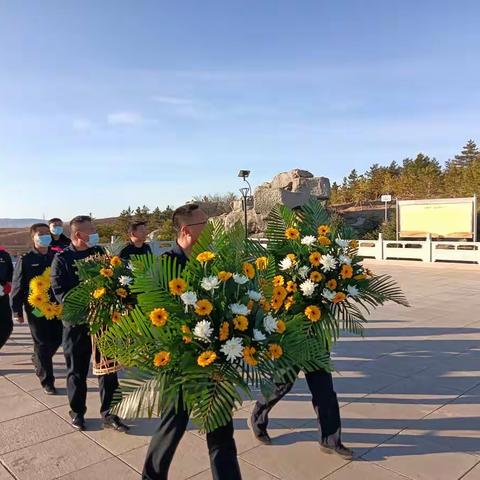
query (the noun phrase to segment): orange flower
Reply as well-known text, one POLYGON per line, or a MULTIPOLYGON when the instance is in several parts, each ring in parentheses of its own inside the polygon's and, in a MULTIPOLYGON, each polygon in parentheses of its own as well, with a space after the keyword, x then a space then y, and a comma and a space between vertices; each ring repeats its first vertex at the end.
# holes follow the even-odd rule
POLYGON ((310 280, 311 280, 316 283, 320 282, 323 278, 323 276, 320 272, 316 271, 312 271, 310 274, 310 280))
POLYGON ((278 310, 281 308, 283 303, 283 299, 279 297, 273 297, 271 301, 271 306, 274 310, 278 310))
POLYGON ((244 360, 247 364, 251 366, 255 366, 258 365, 258 361, 254 357, 255 352, 256 354, 256 350, 253 346, 251 347, 245 347, 243 351, 243 356, 244 360))
POLYGON ((296 263, 297 262, 297 258, 295 254, 291 253, 287 254, 286 257, 290 259, 292 263, 296 263))
POLYGON ((300 236, 298 229, 291 227, 292 228, 287 228, 285 232, 285 237, 290 240, 295 240, 299 238, 300 236))
POLYGON ((171 360, 171 356, 170 352, 165 351, 161 351, 157 353, 156 353, 154 357, 154 361, 153 362, 155 367, 163 367, 167 365, 170 361, 171 360))
POLYGON ((343 264, 341 270, 340 274, 342 278, 343 279, 347 279, 352 278, 353 272, 352 266, 347 264, 343 264))
POLYGON ((337 281, 335 279, 331 279, 326 283, 326 287, 331 290, 335 290, 337 287, 337 281))
POLYGON ((287 295, 287 290, 282 286, 276 286, 278 287, 274 287, 272 297, 278 299, 283 302, 287 295))
POLYGON ((276 329, 277 333, 282 334, 284 333, 286 329, 286 325, 284 321, 282 320, 278 320, 276 329))
POLYGON ((231 272, 223 271, 222 271, 218 273, 218 277, 220 281, 224 281, 225 282, 229 280, 233 275, 231 272))
POLYGON ((258 270, 266 270, 268 265, 268 258, 264 256, 260 257, 258 257, 255 261, 256 266, 258 270))
POLYGON ((269 303, 267 302, 265 298, 262 298, 259 302, 260 306, 263 308, 264 312, 268 312, 270 309, 271 308, 269 303))
POLYGON ((220 341, 224 341, 228 339, 229 335, 229 326, 228 322, 223 322, 220 328, 219 333, 219 339, 220 341))
POLYGON ((211 351, 204 351, 197 359, 197 364, 202 367, 204 368, 208 366, 214 362, 216 360, 217 356, 215 352, 211 351))
POLYGON ((277 344, 273 343, 268 346, 268 350, 273 361, 279 358, 283 355, 283 350, 281 346, 277 344))
POLYGON ((287 282, 286 290, 290 293, 293 293, 297 291, 297 287, 296 283, 290 280, 290 281, 287 282))
POLYGON ((119 256, 113 256, 110 261, 110 264, 114 267, 116 267, 122 264, 122 262, 119 256))
POLYGON ((126 289, 122 288, 118 288, 116 291, 117 296, 124 299, 125 298, 128 296, 128 293, 126 289))
POLYGON ((255 270, 252 264, 250 263, 244 263, 243 266, 243 271, 246 276, 250 279, 253 279, 255 276, 255 270))
POLYGON ((198 300, 196 304, 195 310, 195 314, 196 313, 201 316, 205 316, 209 315, 212 311, 213 310, 213 306, 210 301, 204 299, 202 300, 198 300))
POLYGON ((321 312, 319 308, 315 305, 311 305, 306 307, 304 312, 306 317, 312 322, 316 322, 320 320, 321 314, 321 312))
POLYGON ((320 225, 317 230, 319 236, 323 236, 327 235, 330 231, 330 227, 327 225, 320 225))
POLYGON ((183 334, 182 339, 185 344, 191 343, 192 339, 191 330, 187 325, 182 325, 181 328, 181 330, 183 334))
POLYGON ((351 240, 349 244, 350 248, 354 249, 358 249, 359 245, 359 244, 358 240, 351 240))
POLYGON ((343 302, 346 298, 346 295, 342 292, 337 292, 333 300, 333 304, 334 302, 335 304, 343 302))
POLYGON ((216 255, 212 252, 208 251, 205 251, 197 255, 196 259, 202 264, 211 261, 215 256, 216 255))
POLYGON ((236 330, 243 331, 247 330, 249 322, 248 321, 247 317, 246 317, 242 315, 238 315, 233 319, 234 327, 236 330))
POLYGON ((274 277, 272 282, 274 287, 280 286, 284 285, 284 278, 282 275, 278 275, 274 277))
POLYGON ((293 304, 295 304, 295 300, 293 296, 288 296, 290 297, 287 297, 284 303, 284 306, 287 311, 290 309, 293 304))
POLYGON ((113 312, 111 319, 113 323, 117 323, 119 322, 121 318, 121 314, 118 312, 113 312))
POLYGON ((113 270, 110 268, 101 268, 100 270, 100 274, 105 277, 107 278, 111 278, 113 275, 113 270))
POLYGON ((247 304, 247 308, 250 310, 254 310, 253 309, 255 305, 255 303, 251 298, 247 304))
POLYGON ((180 296, 181 295, 185 292, 187 287, 187 283, 181 278, 176 278, 169 281, 169 289, 172 295, 180 296))
POLYGON ((318 242, 323 246, 329 246, 331 244, 331 240, 328 237, 324 236, 319 236, 318 238, 318 242))
POLYGON ((169 317, 169 313, 163 308, 157 308, 153 310, 150 313, 149 317, 153 325, 158 326, 156 327, 161 327, 165 325, 169 317))
POLYGON ((320 265, 321 255, 320 253, 315 251, 316 252, 312 252, 309 256, 309 260, 312 265, 316 267, 317 267, 320 265))

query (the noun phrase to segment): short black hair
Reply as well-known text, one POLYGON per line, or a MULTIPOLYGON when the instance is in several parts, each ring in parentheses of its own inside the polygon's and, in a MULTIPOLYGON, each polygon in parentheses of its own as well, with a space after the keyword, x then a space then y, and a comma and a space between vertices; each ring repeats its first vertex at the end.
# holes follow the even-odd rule
POLYGON ((75 226, 77 226, 84 223, 91 222, 92 222, 92 218, 90 216, 86 215, 81 215, 74 217, 70 222, 70 227, 75 226))
POLYGON ((32 235, 36 233, 40 228, 44 227, 48 229, 49 228, 47 224, 45 223, 34 223, 36 224, 32 224, 30 228, 30 234, 32 235))
POLYGON ((63 225, 63 221, 59 218, 57 217, 53 217, 55 218, 51 218, 48 222, 48 225, 50 225, 56 222, 61 222, 63 225))
POLYGON ((147 225, 147 222, 145 221, 134 221, 130 223, 128 229, 128 233, 132 233, 137 230, 138 227, 147 225))
POLYGON ((199 205, 194 203, 190 203, 179 207, 173 212, 172 219, 174 229, 179 232, 183 224, 188 221, 191 217, 193 212, 199 209, 199 205))

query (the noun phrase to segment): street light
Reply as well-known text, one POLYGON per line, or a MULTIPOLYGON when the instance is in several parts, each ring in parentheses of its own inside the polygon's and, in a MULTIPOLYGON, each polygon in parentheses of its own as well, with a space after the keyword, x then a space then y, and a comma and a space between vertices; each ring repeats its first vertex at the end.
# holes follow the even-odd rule
POLYGON ((249 186, 243 187, 239 189, 242 197, 242 206, 244 213, 245 234, 245 238, 248 239, 248 229, 247 212, 247 208, 251 203, 252 199, 251 192, 251 188, 250 184, 247 180, 247 178, 250 174, 250 170, 239 170, 238 177, 242 178, 244 182, 249 186))

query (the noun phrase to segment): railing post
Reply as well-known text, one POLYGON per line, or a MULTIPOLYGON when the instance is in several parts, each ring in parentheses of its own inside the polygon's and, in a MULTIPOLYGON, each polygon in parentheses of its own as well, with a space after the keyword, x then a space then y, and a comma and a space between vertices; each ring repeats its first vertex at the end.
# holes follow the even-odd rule
POLYGON ((383 235, 380 231, 378 238, 379 246, 379 259, 384 260, 384 248, 383 239, 383 235))
POLYGON ((431 233, 428 233, 426 239, 425 246, 426 244, 426 252, 424 252, 424 256, 423 261, 430 262, 432 262, 432 238, 431 233))

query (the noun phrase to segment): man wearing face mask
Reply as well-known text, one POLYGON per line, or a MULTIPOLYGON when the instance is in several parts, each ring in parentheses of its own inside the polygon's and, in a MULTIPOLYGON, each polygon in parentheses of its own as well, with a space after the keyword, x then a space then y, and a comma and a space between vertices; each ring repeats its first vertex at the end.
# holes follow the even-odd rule
POLYGON ((64 249, 70 245, 71 241, 68 237, 64 235, 63 221, 59 218, 51 218, 48 223, 50 231, 52 237, 51 248, 54 250, 60 251, 64 249))
MULTIPOLYGON (((64 323, 63 346, 67 371, 67 393, 69 401, 72 426, 79 430, 85 430, 85 423, 84 416, 86 412, 87 379, 92 351, 92 347, 88 324, 75 325, 64 323)), ((63 304, 67 293, 79 283, 75 262, 96 254, 104 254, 104 249, 98 246, 99 236, 90 216, 77 216, 70 221, 71 244, 61 252, 56 254, 52 266, 51 278, 52 288, 57 301, 63 304)), ((102 416, 104 428, 112 428, 117 431, 126 432, 129 428, 116 415, 110 414, 110 407, 114 392, 118 387, 118 379, 116 373, 98 376, 101 404, 100 412, 102 416)))
POLYGON ((123 260, 129 260, 131 255, 136 255, 152 253, 150 247, 146 242, 148 231, 145 221, 137 221, 130 224, 128 231, 130 239, 129 243, 122 249, 119 255, 123 260))
MULTIPOLYGON (((169 468, 176 450, 187 428, 189 420, 188 412, 183 408, 183 401, 180 397, 177 409, 173 404, 165 409, 162 413, 158 428, 152 438, 147 454, 142 474, 142 480, 167 480, 169 468)), ((231 421, 226 425, 206 434, 207 445, 209 453, 212 476, 214 480, 241 480, 241 476, 234 437, 233 421, 231 421)), ((176 244, 172 250, 166 254, 177 261, 177 265, 185 266, 191 253, 192 249, 208 220, 207 215, 195 204, 187 204, 175 210, 173 217, 173 224, 177 234, 176 244)))
POLYGON ((5 249, 0 246, 0 350, 7 341, 11 334, 13 327, 12 315, 9 296, 11 289, 11 284, 13 272, 13 266, 11 257, 5 249))
POLYGON ((48 224, 38 223, 30 226, 30 233, 35 247, 19 259, 15 266, 13 275, 11 301, 14 318, 18 323, 24 323, 23 312, 25 310, 34 345, 34 351, 32 358, 36 374, 39 379, 45 393, 52 395, 57 394, 54 384, 55 380, 52 359, 61 344, 62 338, 62 322, 56 319, 49 320, 44 317, 38 317, 33 314, 33 307, 29 304, 28 299, 30 288, 30 281, 35 277, 43 274, 47 268, 51 266, 54 253, 49 247, 51 240, 48 224))

